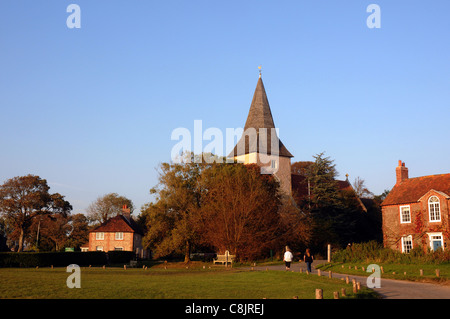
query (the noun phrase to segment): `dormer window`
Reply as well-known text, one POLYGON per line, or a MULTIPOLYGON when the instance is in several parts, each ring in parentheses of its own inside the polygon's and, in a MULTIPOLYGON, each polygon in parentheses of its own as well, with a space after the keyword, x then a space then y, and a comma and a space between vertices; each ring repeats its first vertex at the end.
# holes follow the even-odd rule
POLYGON ((440 208, 440 204, 439 200, 437 196, 431 196, 428 201, 429 213, 429 218, 430 222, 440 222, 441 220, 440 208))

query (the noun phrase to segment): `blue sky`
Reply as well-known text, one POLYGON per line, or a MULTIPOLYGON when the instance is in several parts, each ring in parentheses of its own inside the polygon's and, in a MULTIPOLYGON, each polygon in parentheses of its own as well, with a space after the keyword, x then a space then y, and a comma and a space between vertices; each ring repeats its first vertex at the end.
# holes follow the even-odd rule
POLYGON ((283 142, 294 156, 293 161, 312 160, 313 155, 323 152, 334 160, 341 179, 348 173, 352 182, 357 176, 364 178, 369 189, 377 195, 394 185, 397 160, 406 161, 410 177, 449 173, 450 99, 450 1, 375 1, 350 0, 296 1, 198 1, 28 0, 1 0, 0 5, 0 181, 31 173, 47 179, 52 191, 64 194, 74 208, 73 213, 85 212, 88 205, 99 196, 112 192, 129 197, 138 208, 152 199, 148 190, 157 184, 157 165, 169 161, 171 149, 177 143, 169 138, 173 130, 181 126, 193 130, 194 120, 203 120, 203 130, 213 126, 221 129, 243 127, 258 77, 258 66, 262 65, 263 78, 275 122, 283 142), (66 25, 67 5, 77 3, 81 9, 81 29, 69 29, 66 25), (368 29, 366 7, 373 2, 381 7, 381 29, 368 29))

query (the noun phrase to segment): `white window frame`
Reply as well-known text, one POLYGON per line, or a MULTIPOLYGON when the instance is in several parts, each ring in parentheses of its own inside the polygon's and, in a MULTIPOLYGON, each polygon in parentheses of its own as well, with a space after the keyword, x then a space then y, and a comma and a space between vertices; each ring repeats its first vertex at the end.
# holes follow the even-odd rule
POLYGON ((405 236, 401 237, 402 251, 402 253, 408 253, 414 248, 413 246, 413 242, 412 235, 407 235, 409 236, 405 236), (410 243, 410 247, 411 246, 408 251, 406 248, 405 246, 407 243, 407 239, 410 243))
POLYGON ((95 233, 96 235, 96 240, 104 240, 104 232, 97 232, 95 233))
POLYGON ((411 223, 411 218, 412 220, 410 205, 404 205, 399 207, 400 215, 400 223, 403 224, 407 223, 411 223), (403 211, 402 209, 404 208, 408 208, 409 216, 409 221, 407 221, 403 219, 404 215, 403 216, 403 211))
POLYGON ((115 232, 115 240, 123 240, 124 238, 123 232, 115 232))
POLYGON ((103 251, 103 246, 96 246, 96 251, 103 251))
POLYGON ((428 200, 429 222, 441 222, 441 218, 440 201, 438 197, 434 195, 432 195, 428 200), (431 202, 431 198, 432 199, 435 198, 437 199, 437 202, 431 202), (437 208, 437 213, 439 218, 437 220, 436 215, 436 206, 437 208), (432 210, 433 208, 434 218, 435 219, 432 219, 432 210))

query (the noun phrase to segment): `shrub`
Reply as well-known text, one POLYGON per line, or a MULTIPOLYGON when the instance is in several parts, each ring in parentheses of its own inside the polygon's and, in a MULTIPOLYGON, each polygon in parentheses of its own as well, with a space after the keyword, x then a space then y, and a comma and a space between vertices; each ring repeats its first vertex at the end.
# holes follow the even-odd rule
POLYGON ((71 264, 76 264, 81 266, 96 265, 105 265, 107 261, 106 253, 102 252, 25 252, 4 252, 0 254, 0 267, 47 267, 52 265, 58 267, 67 266, 71 264))
POLYGON ((430 251, 424 252, 422 248, 418 247, 411 250, 408 254, 402 253, 399 251, 384 247, 379 242, 374 241, 363 243, 356 243, 345 249, 337 251, 333 255, 333 261, 346 263, 351 262, 379 262, 392 263, 413 264, 417 263, 436 264, 450 262, 450 251, 439 250, 435 252, 430 251))

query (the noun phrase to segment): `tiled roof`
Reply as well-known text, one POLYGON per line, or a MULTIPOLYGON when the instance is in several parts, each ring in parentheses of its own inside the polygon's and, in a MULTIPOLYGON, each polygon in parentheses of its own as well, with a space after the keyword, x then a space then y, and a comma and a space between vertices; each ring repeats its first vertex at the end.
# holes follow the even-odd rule
POLYGON ((431 190, 438 191, 450 195, 450 174, 441 174, 439 175, 432 175, 420 177, 405 179, 393 188, 389 193, 383 202, 381 206, 411 203, 416 202, 424 195, 431 190))
POLYGON ((143 233, 139 226, 131 217, 129 222, 123 215, 118 215, 114 217, 109 219, 105 222, 97 227, 91 230, 90 232, 134 232, 138 233, 142 235, 143 233))
POLYGON ((278 137, 279 136, 273 136, 273 144, 278 146, 278 150, 272 150, 271 129, 275 129, 275 126, 264 86, 261 78, 259 78, 254 94, 244 129, 244 133, 246 132, 250 129, 254 129, 257 135, 255 140, 249 142, 245 134, 243 134, 233 150, 227 157, 231 157, 256 152, 272 155, 276 155, 288 157, 294 157, 287 149, 278 137), (265 137, 260 129, 267 129, 265 137), (260 145, 260 140, 263 135, 265 140, 260 145), (260 149, 260 147, 265 147, 268 149, 260 149))

